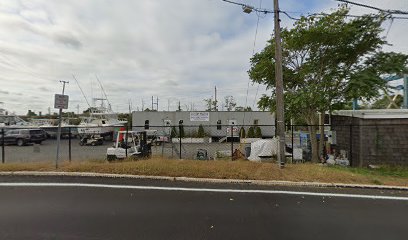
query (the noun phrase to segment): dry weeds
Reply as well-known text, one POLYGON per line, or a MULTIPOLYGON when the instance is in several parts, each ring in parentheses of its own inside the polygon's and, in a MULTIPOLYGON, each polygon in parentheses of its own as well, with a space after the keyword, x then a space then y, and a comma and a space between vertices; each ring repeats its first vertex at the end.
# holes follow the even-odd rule
MULTIPOLYGON (((279 169, 276 163, 258 163, 246 161, 208 161, 186 160, 176 160, 156 158, 154 159, 134 161, 126 161, 110 163, 103 161, 72 162, 72 163, 65 162, 61 164, 58 171, 74 172, 87 172, 159 176, 182 177, 207 178, 228 179, 296 181, 338 183, 378 184, 391 185, 408 186, 408 178, 404 177, 380 176, 360 173, 329 167, 313 164, 287 164, 284 169, 279 169)), ((0 164, 0 171, 55 171, 55 166, 51 163, 18 163, 14 164, 0 164)))

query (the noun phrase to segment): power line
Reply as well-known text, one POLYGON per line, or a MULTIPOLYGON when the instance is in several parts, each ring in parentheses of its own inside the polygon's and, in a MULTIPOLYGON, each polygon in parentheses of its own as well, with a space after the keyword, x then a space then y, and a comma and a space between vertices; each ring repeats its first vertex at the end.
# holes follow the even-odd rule
MULTIPOLYGON (((327 16, 331 14, 325 13, 319 13, 303 12, 285 11, 281 11, 283 10, 279 11, 284 14, 293 20, 300 20, 300 18, 297 18, 293 17, 288 13, 298 14, 308 16, 327 16)), ((369 17, 376 18, 376 16, 364 15, 358 15, 346 14, 345 17, 356 18, 363 17, 369 17)), ((392 16, 389 15, 388 17, 393 20, 400 19, 406 20, 408 17, 392 16)))
POLYGON ((279 12, 283 13, 285 15, 290 19, 297 21, 301 19, 293 17, 286 12, 281 10, 279 12))
POLYGON ((366 8, 373 9, 378 11, 387 13, 391 14, 395 14, 408 15, 408 13, 407 11, 395 10, 387 9, 383 9, 376 7, 360 3, 350 1, 346 0, 334 0, 340 2, 341 2, 358 6, 366 8))

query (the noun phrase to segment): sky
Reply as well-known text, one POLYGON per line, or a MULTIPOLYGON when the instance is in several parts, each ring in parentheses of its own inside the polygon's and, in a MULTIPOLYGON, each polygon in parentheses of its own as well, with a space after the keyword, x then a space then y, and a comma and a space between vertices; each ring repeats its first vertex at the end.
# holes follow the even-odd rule
MULTIPOLYGON (((220 111, 224 97, 230 95, 234 97, 238 106, 249 106, 257 110, 256 101, 263 94, 269 94, 265 86, 251 83, 247 73, 253 53, 261 51, 265 46, 273 31, 273 15, 244 14, 240 7, 220 0, 68 0, 61 1, 49 0, 0 0, 0 107, 19 114, 26 114, 28 110, 45 113, 58 111, 53 108, 54 95, 62 91, 62 81, 70 81, 65 87, 65 92, 70 98, 68 111, 81 112, 93 104, 92 98, 103 98, 103 93, 96 77, 100 80, 114 111, 121 112, 151 108, 151 97, 158 98, 159 111, 176 110, 179 102, 183 110, 204 110, 205 106, 203 99, 214 98, 214 90, 216 86, 220 111), (73 74, 79 82, 74 81, 73 74)), ((334 0, 280 0, 280 8, 297 18, 302 13, 329 12, 339 4, 334 0)), ((395 20, 384 23, 384 35, 390 44, 383 49, 408 54, 408 20, 395 20)), ((408 0, 354 0, 358 2, 386 9, 408 10, 408 0)), ((273 0, 237 0, 237 2, 273 10, 273 0)), ((353 14, 371 13, 375 11, 355 6, 350 8, 353 14)), ((282 15, 282 27, 291 27, 294 21, 282 15)))

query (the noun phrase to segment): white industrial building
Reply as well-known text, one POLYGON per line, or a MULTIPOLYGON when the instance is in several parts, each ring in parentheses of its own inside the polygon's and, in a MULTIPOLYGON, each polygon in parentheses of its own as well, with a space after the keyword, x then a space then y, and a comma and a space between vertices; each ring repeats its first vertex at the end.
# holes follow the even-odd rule
POLYGON ((260 126, 263 138, 269 138, 275 136, 275 117, 274 113, 261 111, 252 111, 248 112, 234 111, 214 111, 210 112, 206 111, 164 111, 158 112, 134 111, 132 114, 132 125, 134 130, 139 131, 145 129, 157 130, 159 131, 165 127, 174 126, 178 127, 179 123, 182 122, 186 129, 196 127, 202 125, 206 133, 211 137, 216 138, 220 138, 230 134, 230 130, 233 129, 233 136, 239 136, 239 132, 242 127, 247 131, 250 126, 260 126))

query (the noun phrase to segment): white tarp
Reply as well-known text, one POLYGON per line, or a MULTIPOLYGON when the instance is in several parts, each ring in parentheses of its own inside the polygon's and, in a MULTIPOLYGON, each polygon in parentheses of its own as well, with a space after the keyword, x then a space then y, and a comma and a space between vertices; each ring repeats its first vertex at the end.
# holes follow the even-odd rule
POLYGON ((269 157, 276 156, 277 154, 277 147, 278 143, 276 138, 272 138, 274 139, 264 139, 251 143, 251 152, 249 158, 248 156, 248 160, 253 161, 261 161, 261 157, 269 157))

